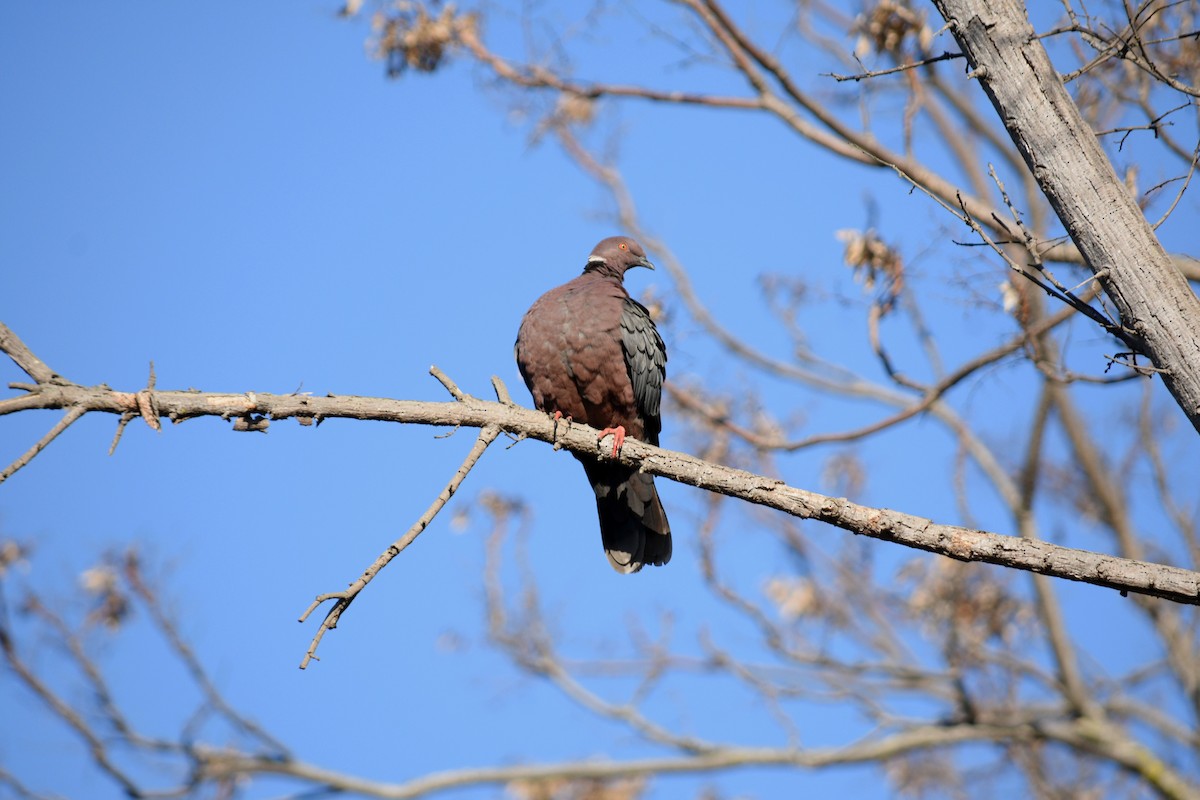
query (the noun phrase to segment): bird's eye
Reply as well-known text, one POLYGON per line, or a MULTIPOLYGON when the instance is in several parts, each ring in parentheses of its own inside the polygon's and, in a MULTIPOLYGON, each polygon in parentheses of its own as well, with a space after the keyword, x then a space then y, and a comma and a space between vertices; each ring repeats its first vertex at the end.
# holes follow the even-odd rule
POLYGON ((619 248, 622 250, 628 250, 628 247, 626 243, 623 242, 619 244, 619 248))

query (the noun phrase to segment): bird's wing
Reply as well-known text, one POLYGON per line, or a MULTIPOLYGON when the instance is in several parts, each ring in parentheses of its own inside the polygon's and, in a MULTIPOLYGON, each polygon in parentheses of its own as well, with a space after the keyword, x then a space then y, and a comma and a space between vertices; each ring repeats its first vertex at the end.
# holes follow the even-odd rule
POLYGON ((626 366, 632 383, 638 411, 644 422, 646 442, 658 445, 658 435, 661 429, 660 410, 661 395, 667 358, 664 343, 655 326, 647 309, 635 300, 627 298, 624 303, 620 322, 622 347, 626 366))

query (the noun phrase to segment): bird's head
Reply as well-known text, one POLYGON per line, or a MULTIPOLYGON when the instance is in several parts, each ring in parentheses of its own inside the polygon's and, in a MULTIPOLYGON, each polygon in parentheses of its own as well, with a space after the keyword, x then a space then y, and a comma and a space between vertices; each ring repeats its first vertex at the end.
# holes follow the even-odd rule
POLYGON ((584 271, 598 271, 610 274, 621 279, 627 270, 634 267, 643 267, 654 269, 640 244, 632 238, 623 236, 615 236, 604 239, 591 251, 584 271))

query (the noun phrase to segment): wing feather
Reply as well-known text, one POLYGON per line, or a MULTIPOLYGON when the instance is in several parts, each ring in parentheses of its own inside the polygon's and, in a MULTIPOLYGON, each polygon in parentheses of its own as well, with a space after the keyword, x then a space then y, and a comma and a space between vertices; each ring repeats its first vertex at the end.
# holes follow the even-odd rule
POLYGON ((660 411, 662 386, 665 378, 667 356, 664 343, 646 308, 631 298, 626 298, 621 317, 621 343, 625 361, 633 388, 638 410, 644 422, 646 441, 657 446, 661 424, 660 411))

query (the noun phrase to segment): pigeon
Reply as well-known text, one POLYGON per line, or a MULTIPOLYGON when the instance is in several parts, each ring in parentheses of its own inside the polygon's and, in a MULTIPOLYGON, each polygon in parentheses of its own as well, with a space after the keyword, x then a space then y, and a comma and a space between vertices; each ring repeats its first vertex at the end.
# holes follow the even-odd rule
MULTIPOLYGON (((569 421, 583 422, 614 436, 614 460, 626 435, 657 446, 661 429, 660 402, 667 358, 664 344, 647 309, 629 296, 623 285, 624 272, 633 267, 653 268, 642 247, 632 237, 617 236, 604 239, 590 253, 581 275, 541 296, 522 318, 515 345, 515 357, 522 376, 537 408, 569 421)), ((578 456, 596 497, 602 542, 611 567, 623 574, 638 572, 645 564, 660 566, 669 562, 672 551, 670 528, 651 475, 603 458, 598 460, 578 456)))

